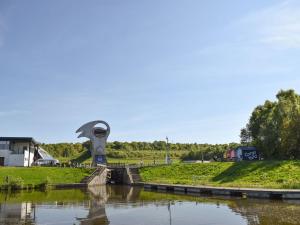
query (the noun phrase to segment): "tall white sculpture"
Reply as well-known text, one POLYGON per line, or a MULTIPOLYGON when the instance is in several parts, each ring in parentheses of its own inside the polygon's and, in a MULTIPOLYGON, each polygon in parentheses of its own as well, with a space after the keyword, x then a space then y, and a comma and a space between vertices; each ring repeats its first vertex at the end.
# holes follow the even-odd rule
POLYGON ((92 144, 91 154, 92 156, 92 166, 97 166, 97 164, 106 164, 106 157, 105 148, 108 136, 109 136, 110 132, 110 127, 107 122, 100 120, 96 120, 98 121, 92 121, 85 124, 79 128, 76 132, 77 133, 81 132, 78 138, 83 137, 89 138, 92 144), (94 126, 98 124, 104 124, 106 127, 106 129, 100 127, 96 127, 94 126))

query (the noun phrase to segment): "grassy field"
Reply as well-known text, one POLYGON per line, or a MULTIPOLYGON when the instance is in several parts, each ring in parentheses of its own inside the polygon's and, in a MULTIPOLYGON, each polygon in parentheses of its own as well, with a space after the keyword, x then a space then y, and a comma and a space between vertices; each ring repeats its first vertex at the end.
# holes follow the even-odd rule
MULTIPOLYGON (((117 158, 107 157, 108 164, 109 163, 116 163, 135 164, 140 164, 142 160, 144 164, 153 164, 154 162, 154 158, 135 158, 137 157, 129 158, 117 158)), ((91 164, 92 160, 90 156, 88 157, 81 157, 80 155, 76 157, 61 157, 57 159, 61 162, 59 163, 67 163, 71 161, 77 162, 83 164, 91 164), (74 158, 76 159, 80 158, 80 160, 74 160, 74 158)), ((158 164, 163 164, 165 161, 164 157, 157 158, 156 156, 155 161, 155 163, 158 164)), ((177 163, 178 162, 181 160, 178 158, 172 158, 172 161, 177 163)))
POLYGON ((6 177, 8 177, 8 180, 21 180, 24 185, 37 185, 47 183, 59 184, 60 183, 79 183, 83 178, 91 173, 91 169, 77 168, 67 168, 33 167, 27 168, 21 167, 0 167, 0 185, 6 184, 6 177))
POLYGON ((300 161, 258 161, 256 162, 240 162, 236 163, 230 162, 218 162, 203 164, 189 164, 179 163, 168 166, 150 167, 141 169, 140 172, 142 179, 146 182, 163 183, 178 184, 201 185, 235 187, 270 188, 300 189, 300 161))

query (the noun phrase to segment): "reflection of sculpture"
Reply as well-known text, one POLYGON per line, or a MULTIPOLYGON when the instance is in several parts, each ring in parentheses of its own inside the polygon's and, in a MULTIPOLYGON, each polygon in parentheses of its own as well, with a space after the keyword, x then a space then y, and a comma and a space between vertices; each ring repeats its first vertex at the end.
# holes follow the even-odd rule
MULTIPOLYGON (((105 210, 106 204, 108 204, 109 209, 113 205, 114 207, 122 203, 127 203, 134 202, 134 206, 137 206, 137 202, 139 201, 139 197, 141 192, 141 187, 123 186, 111 186, 102 185, 98 186, 92 186, 87 189, 90 199, 89 204, 89 210, 88 215, 84 218, 77 218, 78 221, 80 221, 80 225, 107 225, 111 224, 105 210)), ((140 201, 140 206, 144 206, 144 201, 140 201)))
POLYGON ((76 132, 77 133, 81 132, 78 138, 83 137, 89 138, 92 144, 91 154, 92 156, 92 166, 96 166, 98 164, 106 164, 105 147, 107 140, 108 137, 110 133, 110 127, 107 122, 99 120, 97 121, 92 121, 85 124, 79 128, 76 132), (100 123, 106 125, 106 129, 99 127, 95 127, 95 125, 100 123))
POLYGON ((89 212, 86 218, 77 218, 80 222, 81 225, 100 225, 98 224, 104 225, 108 225, 109 223, 106 213, 105 208, 105 203, 108 201, 109 195, 107 192, 107 188, 106 185, 102 185, 98 186, 88 187, 88 191, 90 195, 89 210, 89 212))

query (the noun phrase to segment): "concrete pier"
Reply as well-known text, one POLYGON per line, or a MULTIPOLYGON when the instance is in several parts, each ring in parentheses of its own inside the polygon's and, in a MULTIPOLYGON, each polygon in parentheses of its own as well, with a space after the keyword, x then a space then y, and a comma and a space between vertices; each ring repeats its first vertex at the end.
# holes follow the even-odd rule
POLYGON ((182 185, 166 184, 144 183, 141 182, 138 184, 144 186, 144 189, 149 190, 168 191, 176 193, 176 192, 180 193, 195 194, 195 195, 204 194, 220 195, 227 196, 233 196, 247 198, 253 198, 276 199, 300 199, 300 190, 298 189, 292 190, 294 189, 270 189, 248 188, 240 188, 222 187, 200 186, 182 185))

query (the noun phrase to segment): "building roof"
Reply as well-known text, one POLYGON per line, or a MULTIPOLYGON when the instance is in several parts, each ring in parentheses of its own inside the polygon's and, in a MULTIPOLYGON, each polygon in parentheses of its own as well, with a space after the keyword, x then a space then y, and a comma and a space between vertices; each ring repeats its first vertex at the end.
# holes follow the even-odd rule
POLYGON ((34 139, 35 138, 29 137, 0 137, 0 141, 10 141, 25 142, 30 142, 34 144, 35 145, 41 144, 34 139))
POLYGON ((253 146, 240 146, 235 149, 248 150, 257 150, 257 148, 253 146))
POLYGON ((48 152, 41 148, 40 149, 39 147, 38 152, 42 159, 49 160, 54 160, 54 159, 48 152))

